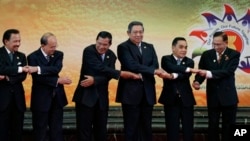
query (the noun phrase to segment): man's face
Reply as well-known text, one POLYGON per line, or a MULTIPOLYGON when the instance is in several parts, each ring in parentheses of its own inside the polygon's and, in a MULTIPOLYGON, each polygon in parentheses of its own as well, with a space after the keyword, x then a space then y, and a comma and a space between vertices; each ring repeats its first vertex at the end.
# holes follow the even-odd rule
POLYGON ((177 57, 180 58, 184 58, 186 56, 187 50, 187 42, 183 40, 179 40, 176 45, 172 47, 173 54, 177 57))
POLYGON ((134 25, 131 30, 132 31, 127 33, 130 39, 134 44, 139 45, 139 43, 141 43, 143 39, 143 37, 144 31, 142 26, 140 25, 134 25))
POLYGON ((20 34, 11 34, 10 39, 8 40, 4 40, 6 48, 12 52, 18 51, 18 49, 21 44, 21 39, 20 34))
POLYGON ((57 45, 57 40, 55 36, 50 36, 49 38, 48 36, 48 40, 47 38, 48 42, 47 45, 42 45, 42 48, 44 52, 48 55, 53 55, 56 49, 57 45))
POLYGON ((222 40, 224 39, 220 36, 217 37, 214 37, 213 40, 213 44, 212 42, 213 47, 216 51, 217 52, 220 54, 221 53, 225 50, 227 46, 227 42, 222 40))
POLYGON ((105 54, 111 45, 110 43, 110 39, 108 38, 97 37, 99 38, 96 40, 96 49, 99 54, 105 54))

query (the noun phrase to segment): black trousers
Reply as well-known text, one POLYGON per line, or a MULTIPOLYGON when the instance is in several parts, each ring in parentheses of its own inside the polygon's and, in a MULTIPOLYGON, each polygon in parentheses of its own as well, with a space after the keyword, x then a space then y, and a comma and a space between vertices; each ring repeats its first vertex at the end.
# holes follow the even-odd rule
POLYGON ((182 125, 183 139, 183 141, 193 141, 193 132, 194 114, 194 109, 193 105, 189 106, 183 106, 181 99, 177 96, 176 95, 176 100, 174 105, 164 105, 165 118, 167 137, 167 141, 179 141, 180 139, 179 132, 180 134, 180 124, 182 125))
POLYGON ((106 141, 107 139, 107 122, 108 112, 108 108, 102 108, 99 106, 99 102, 98 100, 94 107, 89 107, 82 104, 76 103, 76 110, 77 130, 77 135, 78 141, 92 141, 92 139, 95 141, 106 141))
POLYGON ((62 128, 63 122, 63 108, 59 106, 58 105, 55 98, 54 98, 52 102, 51 106, 48 112, 36 111, 33 110, 32 113, 33 128, 34 136, 34 141, 63 141, 63 132, 62 128), (48 135, 47 133, 48 130, 48 135))
POLYGON ((6 110, 2 111, 0 111, 0 140, 3 141, 22 141, 23 122, 24 120, 24 112, 21 111, 17 108, 16 103, 14 97, 13 97, 11 102, 9 104, 6 110))
POLYGON ((125 141, 152 141, 152 115, 153 105, 149 105, 147 101, 145 96, 144 96, 140 103, 141 104, 136 105, 122 104, 123 118, 124 119, 125 141))
POLYGON ((211 141, 220 141, 219 130, 219 125, 220 115, 222 115, 222 122, 221 139, 223 141, 229 141, 230 139, 230 126, 234 125, 236 121, 236 119, 237 105, 226 106, 222 106, 220 105, 216 107, 208 107, 208 116, 209 120, 208 135, 208 140, 211 141))

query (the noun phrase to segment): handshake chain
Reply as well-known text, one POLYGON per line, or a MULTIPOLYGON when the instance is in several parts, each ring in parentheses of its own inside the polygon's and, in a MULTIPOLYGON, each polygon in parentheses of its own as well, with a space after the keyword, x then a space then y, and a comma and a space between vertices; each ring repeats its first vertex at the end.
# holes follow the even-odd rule
MULTIPOLYGON (((38 67, 36 66, 26 66, 22 67, 23 72, 29 73, 30 74, 38 72, 38 67)), ((60 84, 64 84, 68 85, 72 83, 72 80, 67 77, 59 77, 58 80, 59 85, 60 84)))
POLYGON ((22 68, 23 72, 29 73, 32 74, 30 73, 34 73, 38 72, 38 67, 36 66, 23 66, 22 68))
MULTIPOLYGON (((162 69, 156 69, 154 73, 156 75, 160 77, 160 78, 167 79, 174 79, 174 75, 171 73, 169 73, 162 69)), ((207 70, 196 69, 194 68, 190 68, 189 72, 194 73, 195 73, 201 76, 206 77, 207 70)))

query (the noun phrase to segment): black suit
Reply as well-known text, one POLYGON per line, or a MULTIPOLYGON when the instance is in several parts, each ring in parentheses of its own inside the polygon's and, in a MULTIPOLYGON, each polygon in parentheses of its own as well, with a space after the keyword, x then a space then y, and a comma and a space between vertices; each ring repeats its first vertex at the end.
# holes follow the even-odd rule
POLYGON ((77 87, 73 99, 76 103, 77 128, 78 132, 78 141, 91 141, 92 131, 92 127, 93 125, 94 136, 96 141, 106 141, 107 127, 106 129, 107 123, 108 109, 109 105, 108 92, 108 88, 109 80, 112 78, 118 79, 120 75, 120 71, 116 70, 115 69, 116 55, 109 49, 105 54, 105 58, 103 61, 100 55, 97 51, 94 44, 85 48, 83 52, 82 64, 80 77, 78 86, 77 87), (89 75, 94 77, 94 85, 87 87, 82 87, 80 84, 81 81, 85 79, 83 75, 89 75))
POLYGON ((155 80, 154 76, 154 72, 158 67, 158 60, 153 45, 143 42, 141 44, 142 55, 140 52, 138 47, 133 43, 129 39, 119 45, 117 51, 119 60, 121 64, 121 70, 130 71, 136 73, 140 73, 142 76, 142 80, 138 80, 126 79, 120 78, 119 80, 117 92, 116 102, 121 102, 123 111, 124 122, 125 134, 125 141, 132 141, 137 140, 137 136, 136 132, 140 132, 143 134, 142 139, 143 141, 152 140, 152 130, 151 126, 152 118, 152 112, 153 106, 156 102, 155 80))
POLYGON ((42 141, 46 139, 46 134, 47 126, 49 126, 49 139, 52 141, 63 141, 62 132, 63 108, 67 103, 66 95, 64 89, 63 85, 57 83, 59 77, 58 73, 59 74, 62 68, 63 54, 61 51, 55 51, 51 57, 49 63, 43 54, 40 48, 35 51, 28 56, 28 62, 29 66, 39 66, 41 70, 41 74, 36 73, 32 73, 32 82, 31 103, 32 117, 33 123, 34 137, 36 141, 42 141))
POLYGON ((182 59, 180 65, 177 65, 177 62, 173 55, 166 55, 168 56, 163 56, 161 62, 161 67, 166 71, 169 73, 175 73, 179 76, 175 79, 163 79, 164 84, 163 89, 161 95, 158 102, 164 104, 165 119, 166 123, 167 135, 167 140, 170 141, 178 141, 179 139, 180 119, 182 123, 183 135, 183 140, 186 141, 192 141, 193 139, 193 106, 196 104, 192 90, 189 79, 191 75, 191 73, 190 72, 186 72, 187 68, 193 68, 194 66, 194 62, 192 59, 185 57, 182 59))
POLYGON ((23 122, 24 116, 24 112, 26 109, 25 101, 24 90, 22 83, 25 79, 26 77, 26 73, 18 73, 18 67, 26 66, 27 62, 26 61, 26 57, 23 53, 19 52, 18 51, 13 54, 13 59, 12 63, 5 47, 1 47, 0 50, 0 75, 3 75, 8 76, 9 80, 5 79, 4 80, 0 80, 0 140, 9 141, 7 140, 16 141, 21 141, 22 139, 23 122))
MULTIPOLYGON (((235 84, 235 75, 234 73, 238 66, 239 62, 240 53, 227 47, 222 56, 220 63, 218 63, 215 50, 213 49, 204 52, 200 58, 199 67, 201 69, 210 70, 212 74, 212 78, 208 79, 207 80, 206 90, 209 121, 209 140, 214 141, 219 140, 219 123, 220 113, 222 113, 222 140, 229 140, 229 125, 235 124, 238 99, 235 84)), ((201 84, 205 78, 198 75, 196 75, 195 80, 201 84)))

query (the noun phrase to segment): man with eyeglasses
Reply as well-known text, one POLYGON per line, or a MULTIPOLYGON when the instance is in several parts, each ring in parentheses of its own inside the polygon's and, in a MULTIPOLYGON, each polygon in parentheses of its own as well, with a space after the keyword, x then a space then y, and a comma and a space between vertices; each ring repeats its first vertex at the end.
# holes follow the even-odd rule
POLYGON ((228 36, 222 31, 214 33, 213 38, 213 49, 204 52, 200 59, 199 66, 200 72, 196 75, 193 83, 193 87, 197 90, 200 89, 200 84, 207 78, 206 90, 207 98, 208 116, 209 120, 208 131, 208 137, 209 141, 220 141, 219 134, 219 124, 220 114, 222 114, 222 120, 221 141, 228 141, 230 137, 230 126, 235 124, 238 99, 237 94, 235 83, 235 72, 238 66, 240 57, 240 53, 228 47, 228 36))

